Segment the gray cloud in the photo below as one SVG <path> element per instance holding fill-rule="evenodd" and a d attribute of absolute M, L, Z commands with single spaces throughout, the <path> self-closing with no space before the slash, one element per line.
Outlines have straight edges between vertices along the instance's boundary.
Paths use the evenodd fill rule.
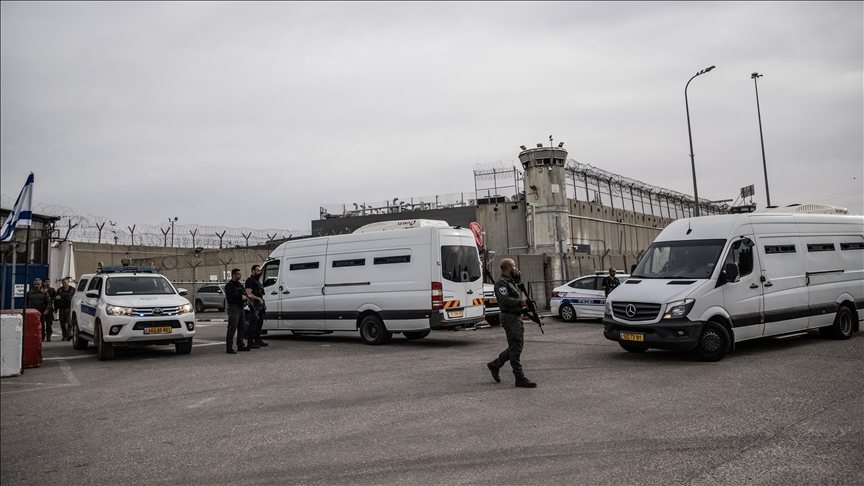
<path fill-rule="evenodd" d="M 155 223 L 176 215 L 189 224 L 306 229 L 322 205 L 473 191 L 473 164 L 515 159 L 520 145 L 546 141 L 549 134 L 565 142 L 572 158 L 636 179 L 693 194 L 683 93 L 688 77 L 713 63 L 717 69 L 693 81 L 688 89 L 700 196 L 713 199 L 735 198 L 740 187 L 755 183 L 759 205 L 765 201 L 752 71 L 763 73 L 759 85 L 772 203 L 817 202 L 842 205 L 862 214 L 862 162 L 864 158 L 864 25 L 861 3 L 833 2 L 807 3 L 580 3 L 2 3 L 0 99 L 2 193 L 14 197 L 31 169 L 37 176 L 36 200 L 129 223 Z"/>

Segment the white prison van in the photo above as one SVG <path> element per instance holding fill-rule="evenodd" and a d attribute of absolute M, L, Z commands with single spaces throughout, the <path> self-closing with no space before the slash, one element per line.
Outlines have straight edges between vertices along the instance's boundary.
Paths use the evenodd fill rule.
<path fill-rule="evenodd" d="M 675 221 L 662 231 L 639 262 L 629 279 L 607 298 L 604 320 L 604 336 L 630 352 L 642 352 L 649 348 L 692 350 L 701 361 L 721 360 L 736 342 L 770 336 L 790 336 L 818 328 L 823 335 L 845 340 L 858 330 L 864 314 L 864 218 L 857 216 L 806 214 L 753 213 L 702 217 Z"/>
<path fill-rule="evenodd" d="M 286 330 L 301 334 L 359 330 L 362 340 L 369 344 L 387 343 L 394 333 L 401 333 L 409 340 L 425 338 L 431 330 L 454 330 L 471 328 L 484 317 L 483 290 L 478 252 L 473 234 L 469 229 L 449 226 L 445 221 L 410 220 L 375 223 L 363 227 L 351 234 L 319 237 L 286 242 L 275 249 L 261 268 L 267 312 L 263 329 L 270 331 Z"/>

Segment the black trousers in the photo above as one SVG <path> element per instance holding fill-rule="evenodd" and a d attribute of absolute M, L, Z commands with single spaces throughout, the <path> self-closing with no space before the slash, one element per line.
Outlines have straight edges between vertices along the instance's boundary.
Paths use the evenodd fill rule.
<path fill-rule="evenodd" d="M 493 365 L 499 368 L 503 366 L 509 361 L 514 374 L 517 378 L 524 377 L 523 369 L 520 360 L 524 344 L 524 328 L 520 316 L 515 316 L 501 313 L 501 324 L 505 331 L 507 340 L 508 347 L 493 361 Z"/>
<path fill-rule="evenodd" d="M 42 334 L 44 340 L 46 336 L 50 336 L 52 334 L 53 314 L 53 308 L 47 310 L 41 315 L 42 329 Z"/>
<path fill-rule="evenodd" d="M 70 308 L 59 308 L 58 311 L 59 322 L 60 322 L 62 333 L 64 338 L 68 338 L 72 336 L 72 332 L 71 325 L 69 318 L 70 314 Z"/>
<path fill-rule="evenodd" d="M 242 305 L 228 304 L 228 322 L 226 338 L 226 349 L 233 349 L 233 344 L 232 342 L 236 332 L 236 343 L 238 348 L 245 347 L 244 340 L 246 333 L 246 322 L 244 310 Z"/>
<path fill-rule="evenodd" d="M 261 328 L 263 324 L 263 320 L 261 319 L 263 312 L 255 312 L 250 309 L 249 318 L 247 324 L 246 337 L 248 342 L 252 343 L 260 340 L 260 334 Z"/>

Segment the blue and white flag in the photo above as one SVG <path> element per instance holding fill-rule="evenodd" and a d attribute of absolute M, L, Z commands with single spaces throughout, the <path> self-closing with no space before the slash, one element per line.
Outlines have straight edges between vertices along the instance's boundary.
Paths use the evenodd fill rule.
<path fill-rule="evenodd" d="M 34 181 L 34 174 L 31 172 L 12 209 L 11 212 L 0 230 L 0 241 L 5 242 L 10 241 L 17 226 L 31 226 L 32 220 L 32 196 Z"/>

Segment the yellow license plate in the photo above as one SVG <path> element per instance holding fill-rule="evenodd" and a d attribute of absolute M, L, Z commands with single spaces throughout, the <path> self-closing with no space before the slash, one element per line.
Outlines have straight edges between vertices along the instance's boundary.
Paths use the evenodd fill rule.
<path fill-rule="evenodd" d="M 621 334 L 620 332 L 620 338 L 621 340 L 632 341 L 644 342 L 644 334 L 626 333 L 622 332 Z"/>
<path fill-rule="evenodd" d="M 463 311 L 453 311 L 449 313 L 449 317 L 452 318 L 459 318 L 463 317 Z"/>
<path fill-rule="evenodd" d="M 498 302 L 497 299 L 498 298 L 492 298 L 491 300 L 490 298 L 490 303 L 494 303 L 493 304 Z"/>
<path fill-rule="evenodd" d="M 171 333 L 173 329 L 169 326 L 167 327 L 149 327 L 144 329 L 144 334 L 150 334 Z"/>

